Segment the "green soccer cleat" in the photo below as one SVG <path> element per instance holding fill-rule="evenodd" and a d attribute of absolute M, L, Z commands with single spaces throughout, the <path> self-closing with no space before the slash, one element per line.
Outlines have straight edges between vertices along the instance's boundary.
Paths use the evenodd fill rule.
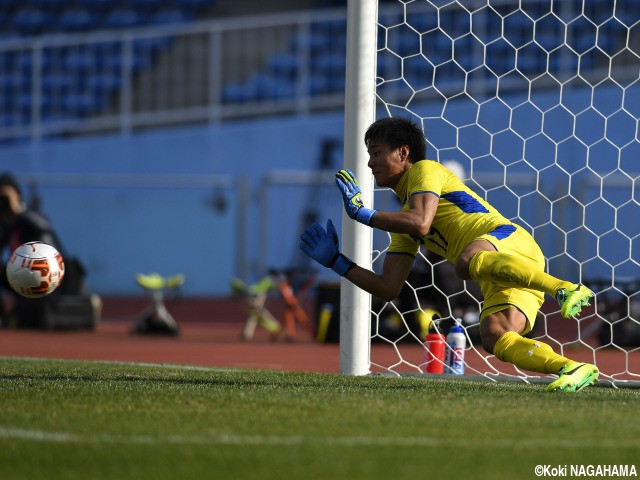
<path fill-rule="evenodd" d="M 586 287 L 582 285 L 578 285 L 576 289 L 569 291 L 562 289 L 557 291 L 556 298 L 561 308 L 561 313 L 563 317 L 568 318 L 574 317 L 581 312 L 582 308 L 590 305 L 589 300 L 594 297 L 594 293 Z"/>
<path fill-rule="evenodd" d="M 598 368 L 592 364 L 571 362 L 563 367 L 558 374 L 560 377 L 548 385 L 547 389 L 549 392 L 558 391 L 569 393 L 577 392 L 581 390 L 586 386 L 594 384 L 599 375 Z"/>

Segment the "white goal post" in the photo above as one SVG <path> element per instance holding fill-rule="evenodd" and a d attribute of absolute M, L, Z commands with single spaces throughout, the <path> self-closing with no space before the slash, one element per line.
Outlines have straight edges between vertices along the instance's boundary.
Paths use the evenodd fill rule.
<path fill-rule="evenodd" d="M 362 138 L 369 123 L 383 116 L 403 116 L 424 127 L 430 159 L 449 163 L 472 189 L 496 206 L 508 218 L 526 228 L 542 247 L 550 274 L 586 284 L 596 292 L 595 304 L 576 319 L 561 319 L 557 305 L 550 297 L 542 308 L 531 337 L 542 339 L 561 354 L 598 365 L 605 384 L 638 387 L 640 372 L 640 200 L 640 5 L 630 0 L 471 0 L 402 0 L 394 1 L 348 0 L 344 164 L 356 173 L 366 200 L 383 209 L 397 209 L 388 192 L 374 187 Z M 550 378 L 517 369 L 484 352 L 479 343 L 477 317 L 482 302 L 469 281 L 457 290 L 437 282 L 445 263 L 423 251 L 415 260 L 420 274 L 410 276 L 403 299 L 383 304 L 343 279 L 341 296 L 340 371 L 344 374 L 424 374 L 424 331 L 420 331 L 420 319 L 438 310 L 444 327 L 461 320 L 466 334 L 466 374 L 487 378 L 546 383 Z M 343 216 L 343 251 L 361 266 L 379 269 L 389 240 Z"/>
<path fill-rule="evenodd" d="M 367 156 L 362 144 L 362 139 L 365 129 L 375 120 L 376 98 L 375 93 L 376 57 L 377 0 L 349 0 L 347 19 L 347 51 L 346 66 L 344 164 L 356 174 L 363 193 L 368 198 L 373 198 L 373 179 L 367 167 Z M 341 283 L 340 334 L 340 373 L 352 375 L 364 375 L 370 373 L 370 314 L 371 296 L 343 278 Z M 342 248 L 345 254 L 358 264 L 366 268 L 371 267 L 372 233 L 370 229 L 353 221 L 343 212 L 342 231 Z"/>

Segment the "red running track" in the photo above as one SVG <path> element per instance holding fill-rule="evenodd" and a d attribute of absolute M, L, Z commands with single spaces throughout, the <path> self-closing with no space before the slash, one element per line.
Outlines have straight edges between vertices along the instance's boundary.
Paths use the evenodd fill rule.
<path fill-rule="evenodd" d="M 177 337 L 134 335 L 129 333 L 137 317 L 146 305 L 147 299 L 106 299 L 102 319 L 95 331 L 62 331 L 0 330 L 0 356 L 135 362 L 260 369 L 330 373 L 339 373 L 339 346 L 335 344 L 317 344 L 311 334 L 300 328 L 295 340 L 272 342 L 265 331 L 258 328 L 255 337 L 248 342 L 241 339 L 245 316 L 244 305 L 238 300 L 189 299 L 167 305 L 180 326 L 181 335 Z M 416 369 L 402 364 L 403 359 L 417 365 L 422 362 L 424 351 L 420 345 L 398 344 L 399 353 L 393 345 L 373 344 L 372 349 L 372 363 L 382 365 L 398 364 L 394 371 L 418 373 Z M 628 355 L 617 349 L 602 349 L 597 351 L 595 359 L 604 376 L 627 371 L 640 372 L 640 351 Z M 468 353 L 466 359 L 471 368 L 467 372 L 474 375 L 473 368 L 484 372 L 490 369 L 483 357 L 475 353 Z M 593 350 L 584 347 L 565 351 L 565 355 L 580 361 L 594 361 Z M 510 366 L 492 358 L 489 364 L 507 373 L 516 373 Z M 269 307 L 277 317 L 281 314 L 278 304 Z M 621 375 L 617 378 L 634 378 L 628 375 Z M 374 366 L 373 371 L 384 371 Z"/>

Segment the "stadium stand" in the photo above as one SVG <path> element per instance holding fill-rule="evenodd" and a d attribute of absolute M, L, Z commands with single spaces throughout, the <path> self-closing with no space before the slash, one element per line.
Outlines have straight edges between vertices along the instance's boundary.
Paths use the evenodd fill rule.
<path fill-rule="evenodd" d="M 433 7 L 432 12 L 414 14 L 406 24 L 402 16 L 383 19 L 379 34 L 378 77 L 384 80 L 380 90 L 407 89 L 404 79 L 414 86 L 434 75 L 434 86 L 446 90 L 457 83 L 464 82 L 470 71 L 487 77 L 507 75 L 515 68 L 530 81 L 548 72 L 561 79 L 559 71 L 567 65 L 587 70 L 618 52 L 630 22 L 635 22 L 639 6 L 628 0 L 619 0 L 620 16 L 598 19 L 597 13 L 606 0 L 581 1 L 571 0 L 550 13 L 546 2 L 529 2 L 512 15 L 508 0 L 503 7 L 478 9 L 471 14 L 460 8 Z M 78 119 L 109 111 L 124 91 L 123 69 L 130 69 L 135 75 L 150 71 L 175 42 L 172 36 L 144 36 L 134 38 L 131 53 L 127 52 L 125 42 L 105 41 L 78 42 L 58 47 L 45 45 L 40 48 L 0 49 L 0 126 L 29 125 L 36 115 L 41 123 Z M 225 80 L 212 102 L 228 105 L 284 100 L 293 102 L 301 96 L 341 95 L 344 90 L 346 20 L 315 21 L 306 29 L 294 29 L 287 43 L 271 52 L 266 60 L 249 73 Z M 117 31 L 139 27 L 179 25 L 210 17 L 219 0 L 29 0 L 25 2 L 3 0 L 0 12 L 0 43 L 18 39 L 37 39 L 44 35 L 65 33 L 90 35 L 94 32 Z M 494 39 L 487 37 L 488 25 L 502 24 L 503 37 Z M 313 3 L 318 8 L 343 6 L 344 2 L 326 0 Z M 430 71 L 420 59 L 424 52 L 433 63 Z M 565 29 L 561 18 L 568 13 L 573 19 Z"/>
<path fill-rule="evenodd" d="M 64 120 L 79 119 L 106 109 L 122 88 L 123 48 L 115 42 L 88 42 L 56 48 L 43 45 L 40 58 L 34 59 L 34 49 L 26 48 L 0 51 L 0 126 L 29 125 L 36 111 L 43 123 Z M 127 2 L 116 0 L 80 0 L 73 2 L 54 0 L 32 0 L 25 2 L 3 0 L 0 12 L 0 43 L 24 40 L 36 41 L 44 36 L 127 29 L 135 27 L 186 23 L 195 20 L 216 4 L 216 0 L 131 0 Z M 135 73 L 150 68 L 154 58 L 171 45 L 171 38 L 140 38 L 133 42 L 133 53 L 130 66 Z M 34 99 L 33 78 L 39 78 L 40 88 Z"/>

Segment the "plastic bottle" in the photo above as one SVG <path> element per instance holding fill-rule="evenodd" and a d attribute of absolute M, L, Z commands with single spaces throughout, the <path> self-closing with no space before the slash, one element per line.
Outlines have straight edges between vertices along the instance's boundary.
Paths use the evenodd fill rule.
<path fill-rule="evenodd" d="M 425 373 L 442 374 L 444 369 L 445 345 L 445 335 L 438 333 L 431 328 L 425 339 L 425 347 L 426 349 L 424 354 L 425 366 L 423 367 Z"/>
<path fill-rule="evenodd" d="M 466 338 L 463 327 L 456 323 L 450 330 L 446 338 L 445 369 L 445 373 L 452 374 L 456 374 L 460 375 L 464 374 L 464 357 L 466 345 Z"/>

